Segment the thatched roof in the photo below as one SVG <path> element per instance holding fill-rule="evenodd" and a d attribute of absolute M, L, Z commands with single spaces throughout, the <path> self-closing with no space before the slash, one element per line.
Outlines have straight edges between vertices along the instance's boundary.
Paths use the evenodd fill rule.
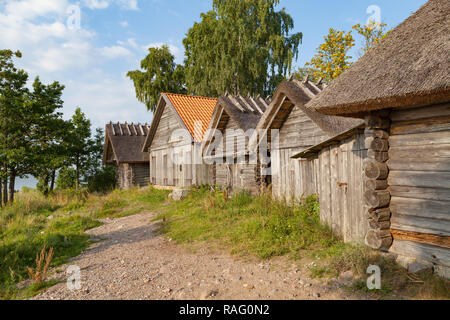
<path fill-rule="evenodd" d="M 283 81 L 277 89 L 267 110 L 261 118 L 256 128 L 257 131 L 250 141 L 250 149 L 254 150 L 259 143 L 258 138 L 261 139 L 261 134 L 257 137 L 259 132 L 274 129 L 281 129 L 284 123 L 289 116 L 294 107 L 300 108 L 327 136 L 331 137 L 341 133 L 362 123 L 362 120 L 341 117 L 337 116 L 330 116 L 321 114 L 313 110 L 306 108 L 306 104 L 312 99 L 316 97 L 326 86 L 320 82 L 316 83 L 311 82 L 307 77 L 303 82 L 291 77 L 291 79 Z"/>
<path fill-rule="evenodd" d="M 397 27 L 379 44 L 365 55 L 350 68 L 335 80 L 315 99 L 308 103 L 307 107 L 325 114 L 332 115 L 362 116 L 369 111 L 388 108 L 412 107 L 442 103 L 450 101 L 450 0 L 430 0 L 415 13 Z"/>
<path fill-rule="evenodd" d="M 209 135 L 205 136 L 203 148 L 207 147 L 212 142 L 214 130 L 219 130 L 223 132 L 225 130 L 229 120 L 232 119 L 237 124 L 239 128 L 246 132 L 256 127 L 259 121 L 267 109 L 270 102 L 269 98 L 264 99 L 259 96 L 255 97 L 248 96 L 244 97 L 240 95 L 236 96 L 231 96 L 228 93 L 218 99 L 213 115 L 208 127 Z"/>
<path fill-rule="evenodd" d="M 142 149 L 145 153 L 151 145 L 164 111 L 167 106 L 173 109 L 176 114 L 177 114 L 180 125 L 190 133 L 195 142 L 201 142 L 209 124 L 217 102 L 217 98 L 213 98 L 167 93 L 161 93 L 160 99 L 152 122 L 148 136 Z M 196 122 L 202 124 L 201 128 L 195 128 Z M 197 129 L 200 132 L 196 132 Z"/>
<path fill-rule="evenodd" d="M 139 124 L 130 124 L 126 123 L 115 123 L 117 124 L 110 123 L 106 125 L 103 162 L 104 165 L 108 164 L 135 163 L 145 163 L 149 161 L 148 154 L 141 151 L 149 131 L 149 126 L 146 124 L 143 125 Z"/>

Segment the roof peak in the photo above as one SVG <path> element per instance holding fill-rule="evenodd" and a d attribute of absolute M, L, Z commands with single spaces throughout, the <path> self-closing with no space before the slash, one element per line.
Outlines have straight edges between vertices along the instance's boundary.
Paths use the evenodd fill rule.
<path fill-rule="evenodd" d="M 201 96 L 191 95 L 184 94 L 172 93 L 166 92 L 162 92 L 161 94 L 173 96 L 179 96 L 184 97 L 195 98 L 204 99 L 217 100 L 217 98 Z"/>

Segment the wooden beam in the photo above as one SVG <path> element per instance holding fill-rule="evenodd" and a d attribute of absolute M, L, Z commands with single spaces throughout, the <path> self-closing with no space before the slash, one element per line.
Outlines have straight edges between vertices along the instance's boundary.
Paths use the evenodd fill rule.
<path fill-rule="evenodd" d="M 256 109 L 262 116 L 264 113 L 254 99 L 249 94 L 249 98 Z"/>
<path fill-rule="evenodd" d="M 121 124 L 120 123 L 119 121 L 118 123 L 119 129 L 121 136 L 125 135 L 123 133 L 123 129 Z"/>
<path fill-rule="evenodd" d="M 245 111 L 240 104 L 234 97 L 230 95 L 229 97 L 228 95 L 228 98 L 236 108 L 238 108 L 241 112 L 245 112 Z"/>
<path fill-rule="evenodd" d="M 429 234 L 415 232 L 398 230 L 391 230 L 392 236 L 393 234 L 394 239 L 399 240 L 403 240 L 415 242 L 432 245 L 446 248 L 450 248 L 450 237 L 446 236 L 441 236 Z"/>
<path fill-rule="evenodd" d="M 315 94 L 303 83 L 297 80 L 294 80 L 294 81 L 302 90 L 310 99 L 312 99 L 316 97 L 316 94 Z"/>
<path fill-rule="evenodd" d="M 245 99 L 244 97 L 240 96 L 239 97 L 241 101 L 242 101 L 244 105 L 250 112 L 254 113 L 255 111 L 248 103 Z"/>
<path fill-rule="evenodd" d="M 111 122 L 110 126 L 111 125 L 112 132 L 114 136 L 116 136 L 116 132 L 114 128 L 114 124 Z"/>
<path fill-rule="evenodd" d="M 319 93 L 322 91 L 317 85 L 310 81 L 309 80 L 309 85 L 312 86 L 316 91 L 317 89 L 318 94 Z"/>

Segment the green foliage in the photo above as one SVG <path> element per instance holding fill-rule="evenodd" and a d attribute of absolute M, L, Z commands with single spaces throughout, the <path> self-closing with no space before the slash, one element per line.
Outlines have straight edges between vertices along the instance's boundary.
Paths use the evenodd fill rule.
<path fill-rule="evenodd" d="M 243 255 L 250 254 L 266 259 L 275 256 L 290 254 L 297 256 L 303 251 L 311 250 L 318 246 L 328 247 L 334 245 L 337 241 L 329 230 L 320 223 L 317 201 L 317 197 L 309 197 L 305 201 L 294 205 L 274 200 L 268 195 L 252 197 L 246 193 L 240 193 L 225 201 L 221 191 L 211 191 L 206 188 L 201 188 L 192 192 L 186 200 L 178 203 L 172 203 L 158 219 L 166 219 L 161 230 L 177 242 L 184 243 L 203 241 L 216 241 L 230 248 L 232 253 Z"/>
<path fill-rule="evenodd" d="M 25 87 L 29 76 L 24 70 L 19 70 L 14 64 L 14 58 L 21 58 L 21 51 L 13 52 L 10 50 L 0 50 L 0 178 L 5 185 L 8 176 L 14 177 L 23 175 L 30 164 L 27 157 L 29 154 L 29 144 L 27 140 L 27 135 L 29 128 L 29 124 L 24 120 L 29 119 L 30 115 L 26 107 L 26 101 L 30 91 Z M 0 200 L 3 193 L 0 190 Z M 7 199 L 7 195 L 4 195 L 4 199 Z"/>
<path fill-rule="evenodd" d="M 169 47 L 165 45 L 160 48 L 149 48 L 149 54 L 141 62 L 141 69 L 145 71 L 136 70 L 128 72 L 127 76 L 133 81 L 135 87 L 137 99 L 146 105 L 148 110 L 154 112 L 157 105 L 160 93 L 165 92 L 185 94 L 186 90 L 184 86 L 184 68 L 174 62 L 175 58 L 170 52 Z"/>
<path fill-rule="evenodd" d="M 294 26 L 293 18 L 284 10 L 276 11 L 279 0 L 213 0 L 213 10 L 206 13 L 201 14 L 201 22 L 195 24 L 187 33 L 184 43 L 186 55 L 185 64 L 186 83 L 188 91 L 198 95 L 211 96 L 219 96 L 227 91 L 233 94 L 261 94 L 265 96 L 271 94 L 290 71 L 293 59 L 297 59 L 299 45 L 302 39 L 302 33 L 290 34 Z"/>
<path fill-rule="evenodd" d="M 64 167 L 58 172 L 58 176 L 56 180 L 56 188 L 57 190 L 70 189 L 75 189 L 76 179 L 76 171 L 74 168 L 70 167 Z"/>
<path fill-rule="evenodd" d="M 84 173 L 90 162 L 90 155 L 92 151 L 94 142 L 91 139 L 91 122 L 81 110 L 80 108 L 77 108 L 69 124 L 70 124 L 67 141 L 68 159 L 68 164 L 75 166 L 76 172 L 76 179 L 75 186 L 77 190 L 80 185 L 80 176 Z"/>
<path fill-rule="evenodd" d="M 115 168 L 111 166 L 105 166 L 97 170 L 94 175 L 86 177 L 87 186 L 89 192 L 96 192 L 105 193 L 114 189 L 116 185 L 116 175 Z"/>
<path fill-rule="evenodd" d="M 66 263 L 68 259 L 79 254 L 91 243 L 88 236 L 84 232 L 101 224 L 96 220 L 103 217 L 119 217 L 138 213 L 143 211 L 156 210 L 166 201 L 169 192 L 151 189 L 146 190 L 135 189 L 126 191 L 118 190 L 106 195 L 89 195 L 86 191 L 64 190 L 58 190 L 47 197 L 34 190 L 19 193 L 14 204 L 0 209 L 0 299 L 21 298 L 28 298 L 56 282 L 49 282 L 38 286 L 34 284 L 23 291 L 18 291 L 16 284 L 28 278 L 26 267 L 34 267 L 36 254 L 41 251 L 43 246 L 54 247 L 55 251 L 51 266 L 53 267 Z"/>

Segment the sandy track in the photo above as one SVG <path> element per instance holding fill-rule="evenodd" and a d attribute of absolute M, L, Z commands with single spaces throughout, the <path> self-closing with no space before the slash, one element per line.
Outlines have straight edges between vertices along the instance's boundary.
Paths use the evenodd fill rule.
<path fill-rule="evenodd" d="M 300 270 L 290 262 L 245 262 L 225 254 L 216 254 L 204 248 L 193 253 L 163 237 L 155 232 L 157 225 L 151 221 L 154 213 L 143 213 L 114 220 L 101 220 L 106 224 L 88 232 L 92 237 L 105 240 L 93 244 L 90 248 L 67 264 L 57 269 L 62 270 L 53 277 L 64 281 L 33 299 L 83 299 L 131 299 L 135 300 L 146 299 L 217 299 L 221 300 L 250 299 L 351 299 L 356 298 L 344 293 L 337 284 L 327 285 L 325 281 L 311 280 Z M 70 264 L 81 267 L 81 290 L 69 291 L 65 281 L 67 277 L 65 270 Z"/>

